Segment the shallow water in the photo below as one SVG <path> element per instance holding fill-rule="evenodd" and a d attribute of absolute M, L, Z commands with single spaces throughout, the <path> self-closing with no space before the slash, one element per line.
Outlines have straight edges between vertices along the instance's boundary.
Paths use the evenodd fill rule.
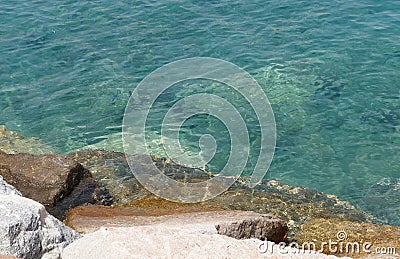
<path fill-rule="evenodd" d="M 188 57 L 206 56 L 224 59 L 242 67 L 255 77 L 267 94 L 275 113 L 277 128 L 277 145 L 275 157 L 266 177 L 292 185 L 299 185 L 338 195 L 394 224 L 399 224 L 400 203 L 396 199 L 399 191 L 394 179 L 400 178 L 400 122 L 400 2 L 371 0 L 351 1 L 260 1 L 113 1 L 109 0 L 84 2 L 72 0 L 61 3 L 42 1 L 0 1 L 0 123 L 26 136 L 38 137 L 45 143 L 56 148 L 58 153 L 67 153 L 86 146 L 101 147 L 113 150 L 122 150 L 120 135 L 123 113 L 131 92 L 146 75 L 166 63 Z M 198 152 L 197 142 L 200 134 L 213 133 L 220 144 L 219 155 L 210 166 L 217 170 L 223 163 L 229 149 L 224 127 L 212 118 L 197 117 L 183 126 L 183 141 L 189 152 Z M 160 141 L 157 136 L 158 115 L 179 98 L 192 94 L 195 90 L 189 87 L 178 87 L 163 96 L 154 111 L 147 140 L 152 141 L 152 152 L 159 153 Z M 253 125 L 249 119 L 250 141 L 257 147 L 257 125 Z M 247 108 L 243 102 L 228 90 L 222 90 L 237 106 Z M 252 154 L 247 170 L 252 168 L 255 153 Z M 376 203 L 377 196 L 382 206 L 371 206 L 371 202 Z M 216 91 L 210 85 L 207 90 Z"/>

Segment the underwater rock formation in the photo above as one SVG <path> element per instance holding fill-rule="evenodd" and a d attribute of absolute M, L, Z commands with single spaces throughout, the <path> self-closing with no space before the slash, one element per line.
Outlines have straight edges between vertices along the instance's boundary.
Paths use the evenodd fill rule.
<path fill-rule="evenodd" d="M 386 224 L 398 224 L 400 221 L 400 178 L 388 178 L 390 177 L 382 179 L 375 184 L 371 186 L 363 198 L 360 207 L 367 211 L 373 211 L 375 216 L 382 220 Z"/>
<path fill-rule="evenodd" d="M 95 179 L 108 189 L 113 198 L 114 204 L 119 205 L 125 204 L 131 201 L 154 196 L 152 194 L 142 187 L 140 183 L 135 179 L 126 161 L 125 154 L 118 152 L 113 152 L 101 150 L 80 150 L 68 155 L 68 157 L 80 163 L 91 172 Z M 190 182 L 193 181 L 203 181 L 211 178 L 211 174 L 202 169 L 186 167 L 175 163 L 168 159 L 152 157 L 153 161 L 159 169 L 163 171 L 165 175 L 178 181 Z M 140 156 L 137 156 L 138 163 L 140 163 Z"/>
<path fill-rule="evenodd" d="M 23 153 L 40 154 L 45 154 L 54 153 L 54 149 L 51 147 L 42 143 L 39 139 L 25 137 L 18 133 L 9 130 L 4 126 L 0 124 L 0 150 L 6 153 L 11 154 Z"/>
<path fill-rule="evenodd" d="M 373 111 L 369 111 L 364 113 L 360 116 L 360 120 L 362 123 L 366 123 L 372 126 L 380 126 L 384 128 L 382 129 L 393 131 L 395 131 L 400 128 L 400 109 L 398 108 L 396 109 L 380 109 Z"/>

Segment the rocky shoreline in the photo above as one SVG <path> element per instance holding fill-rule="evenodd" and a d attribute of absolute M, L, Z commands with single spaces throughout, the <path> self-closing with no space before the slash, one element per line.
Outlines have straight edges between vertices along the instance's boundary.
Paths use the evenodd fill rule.
<path fill-rule="evenodd" d="M 230 189 L 214 199 L 194 204 L 183 204 L 166 201 L 158 198 L 143 188 L 130 171 L 123 153 L 100 150 L 79 150 L 65 156 L 54 155 L 52 149 L 33 139 L 25 138 L 0 126 L 0 206 L 4 208 L 0 212 L 0 254 L 24 258 L 139 258 L 168 257 L 168 253 L 180 258 L 188 257 L 197 258 L 280 258 L 327 257 L 321 253 L 302 253 L 290 244 L 302 245 L 311 241 L 320 242 L 337 239 L 336 234 L 345 230 L 347 240 L 353 242 L 373 242 L 374 246 L 399 247 L 400 227 L 378 225 L 378 220 L 335 196 L 304 188 L 285 185 L 275 181 L 265 181 L 255 189 L 250 189 L 239 183 L 234 184 Z M 207 180 L 211 175 L 204 170 L 185 167 L 155 156 L 152 160 L 170 177 L 179 181 L 194 182 Z M 349 253 L 325 249 L 317 244 L 317 249 L 326 254 L 355 257 L 371 256 L 369 252 Z M 274 249 L 280 241 L 283 250 Z M 382 258 L 397 258 L 397 255 L 386 255 Z M 260 251 L 260 247 L 269 247 L 264 251 Z"/>

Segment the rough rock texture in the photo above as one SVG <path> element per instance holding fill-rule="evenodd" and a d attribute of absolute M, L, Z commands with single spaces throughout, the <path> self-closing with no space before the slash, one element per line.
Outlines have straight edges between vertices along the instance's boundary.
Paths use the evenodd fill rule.
<path fill-rule="evenodd" d="M 22 196 L 22 194 L 13 186 L 9 184 L 5 181 L 4 180 L 2 176 L 0 174 L 0 194 L 3 195 L 17 195 Z M 2 169 L 0 167 L 0 173 Z"/>
<path fill-rule="evenodd" d="M 236 222 L 224 223 L 216 225 L 217 233 L 238 239 L 245 239 L 254 238 L 262 240 L 267 240 L 272 241 L 278 243 L 283 241 L 286 239 L 288 232 L 288 228 L 285 222 L 281 220 L 268 216 L 263 215 L 263 216 L 241 220 Z"/>
<path fill-rule="evenodd" d="M 189 213 L 211 211 L 218 211 L 223 210 L 216 206 L 186 203 L 178 203 L 156 198 L 145 199 L 133 201 L 126 206 L 112 206 L 114 207 L 93 205 L 89 206 L 79 206 L 71 209 L 65 221 L 67 225 L 81 233 L 88 233 L 93 232 L 99 229 L 103 226 L 128 226 L 138 224 L 153 217 L 178 214 L 183 213 Z M 140 217 L 142 221 L 138 221 Z"/>
<path fill-rule="evenodd" d="M 51 147 L 42 143 L 39 139 L 33 138 L 29 138 L 25 137 L 18 133 L 9 130 L 4 126 L 0 124 L 0 150 L 9 154 L 24 153 L 39 154 L 43 154 L 54 153 L 54 149 Z"/>
<path fill-rule="evenodd" d="M 11 193 L 10 190 L 14 190 L 3 180 L 0 180 L 0 186 L 8 186 L 5 188 L 0 188 L 0 254 L 11 255 L 22 258 L 59 258 L 62 248 L 69 244 L 76 239 L 80 237 L 80 235 L 46 212 L 43 205 L 30 199 L 22 197 L 16 193 Z"/>
<path fill-rule="evenodd" d="M 266 256 L 270 258 L 303 258 L 298 254 L 291 253 L 292 257 L 283 257 L 277 252 L 271 257 L 272 247 L 276 246 L 273 242 L 268 242 L 269 251 L 265 251 L 265 243 L 263 249 L 259 248 L 263 241 L 256 239 L 241 240 L 218 234 L 216 226 L 234 224 L 245 221 L 249 222 L 248 227 L 267 234 L 268 230 L 259 228 L 271 227 L 269 224 L 259 224 L 258 222 L 268 221 L 273 218 L 269 216 L 247 211 L 208 211 L 206 212 L 195 212 L 158 216 L 132 216 L 129 222 L 124 222 L 123 215 L 117 218 L 109 217 L 107 226 L 86 235 L 81 239 L 74 242 L 63 251 L 63 258 L 172 258 L 262 258 Z M 282 221 L 281 229 L 274 229 L 278 233 L 285 233 L 278 241 L 283 241 L 287 233 L 287 228 Z M 318 258 L 327 256 L 319 254 L 312 254 Z M 111 244 L 114 249 L 109 249 Z"/>
<path fill-rule="evenodd" d="M 155 197 L 151 193 L 144 189 L 131 172 L 123 153 L 105 151 L 103 150 L 80 150 L 68 155 L 68 157 L 80 163 L 92 173 L 95 179 L 108 189 L 113 198 L 114 205 L 121 205 L 126 204 L 133 200 L 137 200 L 149 197 Z M 188 182 L 203 181 L 210 178 L 210 174 L 201 169 L 186 167 L 175 163 L 168 159 L 153 157 L 153 160 L 159 169 L 163 171 L 165 175 L 178 181 Z M 138 156 L 138 164 L 140 160 L 140 156 Z"/>
<path fill-rule="evenodd" d="M 80 164 L 66 157 L 54 155 L 42 155 L 20 154 L 11 155 L 0 151 L 0 173 L 5 180 L 17 188 L 25 197 L 30 198 L 45 205 L 49 212 L 58 218 L 62 219 L 69 208 L 82 204 L 100 202 L 105 196 L 107 199 L 107 192 L 98 186 L 88 170 L 87 170 Z"/>
<path fill-rule="evenodd" d="M 313 190 L 306 188 L 288 186 L 275 181 L 265 181 L 255 189 L 251 189 L 240 183 L 235 184 L 228 190 L 217 197 L 202 204 L 205 205 L 214 205 L 225 209 L 236 210 L 248 210 L 260 213 L 265 213 L 272 214 L 287 221 L 290 229 L 290 236 L 293 236 L 295 231 L 300 228 L 301 224 L 312 218 L 333 218 L 363 222 L 371 222 L 375 220 L 373 217 L 357 209 L 348 202 L 344 201 L 333 195 L 329 195 Z M 67 155 L 82 164 L 92 172 L 94 178 L 106 187 L 114 198 L 115 204 L 120 205 L 127 205 L 133 200 L 139 200 L 155 196 L 143 188 L 133 176 L 125 159 L 125 155 L 122 153 L 99 150 L 94 151 L 88 150 L 83 150 Z M 157 165 L 162 170 L 170 177 L 179 181 L 191 181 L 191 182 L 207 180 L 210 176 L 204 169 L 195 169 L 175 164 L 167 159 L 154 158 Z"/>
<path fill-rule="evenodd" d="M 195 227 L 188 226 L 183 229 L 179 226 L 150 225 L 145 226 L 114 228 L 103 228 L 95 232 L 90 234 L 66 247 L 61 257 L 65 259 L 90 258 L 200 258 L 233 258 L 237 259 L 260 258 L 335 258 L 337 257 L 316 253 L 311 253 L 305 252 L 306 256 L 297 250 L 288 248 L 282 249 L 279 251 L 271 249 L 277 245 L 272 242 L 268 242 L 268 245 L 262 244 L 260 240 L 255 239 L 239 240 L 225 236 L 212 233 L 203 232 Z M 260 250 L 260 246 L 269 248 L 271 250 Z"/>
<path fill-rule="evenodd" d="M 329 242 L 330 239 L 333 242 L 343 243 L 343 248 L 341 252 L 338 245 L 336 244 L 337 252 L 334 245 L 331 251 L 326 244 L 322 250 L 325 254 L 334 254 L 340 256 L 346 255 L 355 258 L 361 257 L 372 258 L 400 258 L 400 227 L 348 221 L 342 221 L 335 219 L 312 219 L 303 224 L 301 230 L 296 233 L 295 239 L 299 245 L 301 245 L 306 242 L 314 241 L 316 245 L 317 250 L 321 250 L 321 242 Z M 367 242 L 372 244 L 364 252 L 363 245 L 367 243 Z M 352 250 L 353 245 L 346 251 L 347 244 L 354 244 L 354 250 Z M 383 248 L 386 249 L 385 254 L 378 254 Z M 390 252 L 393 247 L 395 249 L 396 255 Z M 359 249 L 359 253 L 357 249 L 357 245 Z"/>
<path fill-rule="evenodd" d="M 322 193 L 315 190 L 302 187 L 296 187 L 285 185 L 273 180 L 263 182 L 253 190 L 239 183 L 235 184 L 225 192 L 219 196 L 206 202 L 206 204 L 217 205 L 225 209 L 238 210 L 249 210 L 261 213 L 268 213 L 287 221 L 290 230 L 289 237 L 293 236 L 303 223 L 312 218 L 330 218 L 342 220 L 349 220 L 359 222 L 374 222 L 376 219 L 362 211 L 359 210 L 347 201 L 340 200 L 337 196 Z"/>
<path fill-rule="evenodd" d="M 70 213 L 66 221 L 69 226 L 82 233 L 88 233 L 97 230 L 103 226 L 122 226 L 145 225 L 165 222 L 169 223 L 175 220 L 180 221 L 184 224 L 198 222 L 209 225 L 216 221 L 215 229 L 218 233 L 239 239 L 251 238 L 266 239 L 277 242 L 283 241 L 287 238 L 288 228 L 285 222 L 279 219 L 274 218 L 270 215 L 264 215 L 249 211 L 234 211 L 222 210 L 216 207 L 207 206 L 203 206 L 199 204 L 187 204 L 171 202 L 159 199 L 150 199 L 144 202 L 134 202 L 128 207 L 81 206 L 73 209 Z"/>

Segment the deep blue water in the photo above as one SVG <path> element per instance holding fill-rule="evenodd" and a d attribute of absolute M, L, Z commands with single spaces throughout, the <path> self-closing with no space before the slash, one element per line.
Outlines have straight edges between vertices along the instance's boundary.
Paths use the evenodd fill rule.
<path fill-rule="evenodd" d="M 62 154 L 90 145 L 115 150 L 122 150 L 120 136 L 123 113 L 131 92 L 145 76 L 162 65 L 179 59 L 200 56 L 224 59 L 244 68 L 255 77 L 268 96 L 275 113 L 277 128 L 277 146 L 275 156 L 267 177 L 289 184 L 309 187 L 337 195 L 393 224 L 400 224 L 400 185 L 397 180 L 400 174 L 400 1 L 392 0 L 329 1 L 325 0 L 291 1 L 287 0 L 165 1 L 8 1 L 0 0 L 0 123 L 27 136 L 38 137 Z M 229 143 L 226 139 L 225 128 L 213 119 L 201 117 L 184 127 L 183 143 L 196 152 L 197 135 L 204 133 L 199 129 L 215 134 L 220 150 L 212 166 L 218 168 L 222 163 Z M 195 89 L 182 87 L 164 96 L 175 100 L 183 95 L 190 95 Z M 166 99 L 153 114 L 155 122 L 165 105 Z M 156 133 L 148 135 L 150 141 L 154 138 L 154 152 L 157 153 Z M 251 129 L 253 143 L 257 147 L 257 130 Z M 233 102 L 240 107 L 240 98 Z"/>

